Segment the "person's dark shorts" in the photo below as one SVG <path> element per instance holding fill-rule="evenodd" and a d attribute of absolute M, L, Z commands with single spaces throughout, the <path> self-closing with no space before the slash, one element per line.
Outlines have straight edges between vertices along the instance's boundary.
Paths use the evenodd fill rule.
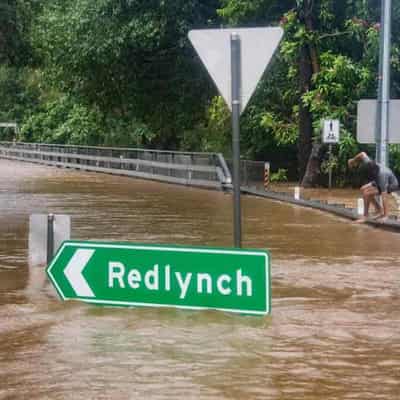
<path fill-rule="evenodd" d="M 384 192 L 391 193 L 399 190 L 399 185 L 398 181 L 396 177 L 393 173 L 389 172 L 384 172 L 379 174 L 378 179 L 376 183 L 378 189 L 380 193 Z"/>
<path fill-rule="evenodd" d="M 399 185 L 397 184 L 391 184 L 393 185 L 388 185 L 387 190 L 387 192 L 390 194 L 391 193 L 399 190 Z"/>

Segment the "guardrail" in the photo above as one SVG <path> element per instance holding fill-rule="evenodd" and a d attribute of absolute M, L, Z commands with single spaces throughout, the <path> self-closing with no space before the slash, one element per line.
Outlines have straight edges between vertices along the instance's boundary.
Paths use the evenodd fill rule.
<path fill-rule="evenodd" d="M 67 145 L 11 142 L 0 142 L 0 157 L 10 159 L 68 168 L 130 176 L 144 179 L 148 179 L 186 185 L 220 189 L 230 188 L 232 180 L 230 172 L 222 154 L 213 153 L 178 152 L 141 149 Z"/>
<path fill-rule="evenodd" d="M 240 168 L 241 186 L 247 187 L 251 187 L 259 189 L 264 189 L 265 167 L 265 161 L 256 161 L 244 159 L 240 159 Z M 231 158 L 226 160 L 228 167 L 231 171 L 233 167 Z"/>

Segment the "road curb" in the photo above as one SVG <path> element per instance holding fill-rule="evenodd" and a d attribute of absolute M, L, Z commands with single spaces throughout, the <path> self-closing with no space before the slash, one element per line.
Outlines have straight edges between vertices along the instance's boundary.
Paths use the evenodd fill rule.
<path fill-rule="evenodd" d="M 353 221 L 360 219 L 356 209 L 347 208 L 342 204 L 328 203 L 327 201 L 319 200 L 313 200 L 301 199 L 297 200 L 289 194 L 280 192 L 258 190 L 254 188 L 242 187 L 241 190 L 243 194 L 266 198 L 272 200 L 291 204 L 330 213 L 343 218 L 349 219 Z M 374 227 L 397 232 L 400 232 L 400 223 L 395 216 L 389 216 L 389 219 L 384 221 L 368 220 L 367 219 L 366 224 Z"/>

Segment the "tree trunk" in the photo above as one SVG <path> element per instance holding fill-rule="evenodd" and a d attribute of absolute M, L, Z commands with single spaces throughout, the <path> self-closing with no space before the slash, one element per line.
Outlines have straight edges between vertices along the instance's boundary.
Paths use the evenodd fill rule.
<path fill-rule="evenodd" d="M 319 183 L 321 175 L 320 170 L 320 163 L 321 159 L 320 155 L 322 146 L 319 144 L 313 144 L 312 149 L 308 162 L 305 174 L 303 178 L 301 186 L 306 187 L 313 187 Z"/>
<path fill-rule="evenodd" d="M 313 155 L 314 148 L 312 144 L 313 132 L 312 120 L 312 115 L 308 107 L 304 105 L 302 99 L 300 99 L 299 116 L 299 133 L 298 152 L 300 182 L 302 186 L 312 186 L 318 183 L 319 175 L 319 159 Z M 313 74 L 320 72 L 320 68 L 317 48 L 315 46 L 313 42 L 304 44 L 300 52 L 299 68 L 300 82 L 300 95 L 301 97 L 309 91 L 312 83 Z M 308 32 L 314 32 L 313 16 L 312 12 L 313 8 L 313 1 L 305 1 L 303 5 L 302 18 L 305 27 Z M 315 150 L 319 153 L 319 148 Z"/>
<path fill-rule="evenodd" d="M 303 46 L 300 53 L 299 64 L 300 95 L 299 112 L 299 128 L 298 151 L 299 174 L 300 182 L 302 182 L 306 169 L 312 147 L 312 135 L 313 131 L 312 124 L 312 116 L 308 107 L 303 103 L 302 98 L 303 95 L 308 92 L 311 83 L 312 73 L 312 67 L 307 46 Z"/>

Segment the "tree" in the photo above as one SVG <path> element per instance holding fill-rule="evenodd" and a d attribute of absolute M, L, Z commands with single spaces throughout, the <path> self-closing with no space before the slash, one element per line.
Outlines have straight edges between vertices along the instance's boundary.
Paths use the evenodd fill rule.
<path fill-rule="evenodd" d="M 32 54 L 28 39 L 28 34 L 32 13 L 33 6 L 29 0 L 9 0 L 0 3 L 0 95 L 2 100 L 0 103 L 0 122 L 6 122 L 15 121 L 20 123 L 23 118 L 35 107 L 38 101 L 38 91 L 33 82 L 32 76 L 33 72 L 30 68 L 32 60 Z"/>
<path fill-rule="evenodd" d="M 285 104 L 291 111 L 281 109 L 264 114 L 269 118 L 260 120 L 262 125 L 272 127 L 276 131 L 282 131 L 287 127 L 288 132 L 293 132 L 293 125 L 298 125 L 298 167 L 300 180 L 305 185 L 315 185 L 318 181 L 318 168 L 307 168 L 313 143 L 320 136 L 320 122 L 322 118 L 333 117 L 340 118 L 345 127 L 345 139 L 354 131 L 355 111 L 355 101 L 373 92 L 376 85 L 375 73 L 377 62 L 378 29 L 376 23 L 376 1 L 367 2 L 354 0 L 343 3 L 332 0 L 303 0 L 278 2 L 274 0 L 243 1 L 235 0 L 224 0 L 221 13 L 229 22 L 246 24 L 250 21 L 280 22 L 285 29 L 285 39 L 281 47 L 281 56 L 286 63 L 281 63 L 281 73 L 287 76 L 286 83 L 280 88 L 283 98 L 293 99 Z M 273 105 L 265 98 L 263 108 L 275 110 Z M 310 165 L 317 165 L 313 161 Z"/>
<path fill-rule="evenodd" d="M 104 115 L 104 121 L 112 119 L 141 121 L 157 134 L 146 144 L 166 148 L 177 147 L 184 130 L 204 115 L 202 106 L 208 97 L 209 86 L 193 72 L 199 69 L 187 39 L 189 29 L 197 25 L 207 25 L 215 20 L 216 0 L 179 0 L 166 2 L 162 0 L 102 0 L 94 2 L 90 0 L 52 0 L 46 2 L 36 24 L 33 41 L 41 56 L 48 80 L 54 88 L 63 93 L 68 93 L 91 107 L 97 107 Z"/>

